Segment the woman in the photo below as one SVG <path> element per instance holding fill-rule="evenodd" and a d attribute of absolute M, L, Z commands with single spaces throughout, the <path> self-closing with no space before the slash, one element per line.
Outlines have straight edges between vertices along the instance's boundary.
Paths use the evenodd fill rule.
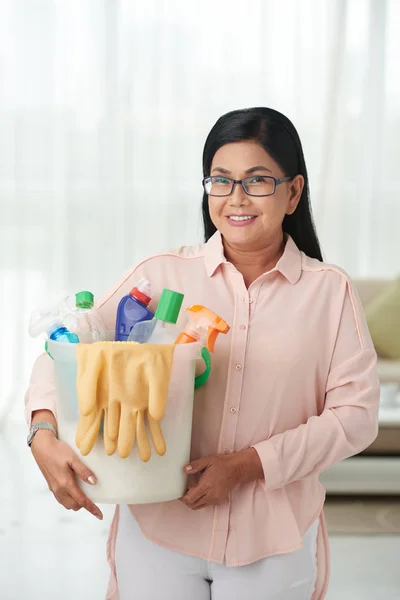
<path fill-rule="evenodd" d="M 206 243 L 149 258 L 126 276 L 98 307 L 108 328 L 113 328 L 118 301 L 142 275 L 157 283 L 156 303 L 164 286 L 184 293 L 186 304 L 205 304 L 232 325 L 230 334 L 219 338 L 210 382 L 197 392 L 194 413 L 191 464 L 186 466 L 191 485 L 182 500 L 154 505 L 117 507 L 109 539 L 108 554 L 112 572 L 107 599 L 226 600 L 319 600 L 325 597 L 329 570 L 328 542 L 323 514 L 324 490 L 318 479 L 321 472 L 333 464 L 366 448 L 376 437 L 379 396 L 376 369 L 376 357 L 357 295 L 347 275 L 339 268 L 323 263 L 310 209 L 307 173 L 301 143 L 293 124 L 281 113 L 264 107 L 230 112 L 219 119 L 206 140 L 203 158 L 204 181 L 203 212 Z M 85 508 L 100 518 L 100 510 L 82 494 L 73 476 L 95 483 L 95 475 L 82 465 L 70 447 L 57 440 L 53 432 L 41 429 L 32 441 L 32 452 L 57 500 L 70 510 Z M 52 363 L 45 354 L 36 362 L 26 400 L 28 422 L 45 421 L 56 427 Z"/>

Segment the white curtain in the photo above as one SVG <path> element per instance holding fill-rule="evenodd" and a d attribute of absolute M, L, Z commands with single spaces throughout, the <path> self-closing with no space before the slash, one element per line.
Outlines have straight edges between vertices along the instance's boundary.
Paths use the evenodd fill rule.
<path fill-rule="evenodd" d="M 9 412 L 9 399 L 16 399 L 14 415 L 22 415 L 22 396 L 34 358 L 44 342 L 28 338 L 28 316 L 39 300 L 62 289 L 90 289 L 99 296 L 142 258 L 160 250 L 201 241 L 201 156 L 206 134 L 220 115 L 235 108 L 261 105 L 274 107 L 291 117 L 301 135 L 309 171 L 313 208 L 325 259 L 342 265 L 352 276 L 393 277 L 400 269 L 400 172 L 396 160 L 400 155 L 400 37 L 395 24 L 400 22 L 400 3 L 396 0 L 203 0 L 199 2 L 171 0 L 0 0 L 0 410 Z"/>

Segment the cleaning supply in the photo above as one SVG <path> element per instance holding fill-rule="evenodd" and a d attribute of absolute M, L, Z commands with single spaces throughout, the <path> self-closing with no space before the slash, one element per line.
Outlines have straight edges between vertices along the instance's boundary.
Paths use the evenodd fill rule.
<path fill-rule="evenodd" d="M 163 344 L 174 344 L 179 331 L 176 325 L 184 297 L 181 293 L 164 288 L 154 317 L 150 322 L 149 320 L 138 323 L 134 326 L 127 341 L 135 341 L 140 343 Z"/>
<path fill-rule="evenodd" d="M 146 463 L 152 455 L 146 427 L 147 423 L 156 453 L 161 456 L 167 451 L 160 424 L 166 409 L 174 348 L 173 344 L 163 345 L 102 342 L 95 345 L 81 345 L 77 347 L 77 390 L 80 415 L 76 435 L 76 444 L 83 455 L 87 455 L 92 449 L 99 433 L 101 420 L 104 412 L 104 443 L 107 455 L 113 454 L 118 444 L 118 454 L 123 458 L 128 457 L 136 440 L 140 459 Z"/>
<path fill-rule="evenodd" d="M 175 341 L 175 344 L 182 344 L 200 341 L 210 352 L 214 352 L 215 343 L 217 338 L 220 333 L 227 334 L 230 329 L 229 325 L 220 317 L 205 307 L 200 305 L 192 305 L 186 309 L 189 320 L 183 332 L 179 334 Z"/>
<path fill-rule="evenodd" d="M 55 310 L 53 306 L 47 305 L 32 312 L 29 325 L 29 333 L 34 339 L 43 333 L 48 339 L 61 342 L 78 343 L 79 339 L 77 335 L 66 328 Z"/>
<path fill-rule="evenodd" d="M 111 345 L 105 341 L 95 344 L 79 344 L 76 349 L 77 372 L 76 379 L 76 386 L 79 410 L 79 418 L 76 433 L 75 442 L 82 455 L 86 456 L 92 449 L 98 436 L 103 420 L 103 433 L 104 447 L 107 455 L 113 455 L 117 447 L 116 440 L 111 439 L 108 432 L 108 412 L 110 388 L 109 371 L 109 353 L 111 349 Z"/>
<path fill-rule="evenodd" d="M 142 278 L 137 283 L 131 291 L 120 300 L 117 311 L 115 334 L 115 341 L 127 341 L 133 327 L 137 322 L 152 320 L 155 315 L 147 308 L 152 298 L 152 285 L 149 280 Z"/>
<path fill-rule="evenodd" d="M 192 433 L 193 410 L 195 395 L 195 364 L 201 352 L 200 343 L 174 345 L 173 358 L 165 414 L 159 423 L 166 446 L 166 453 L 162 456 L 157 453 L 152 442 L 150 431 L 148 433 L 152 454 L 149 462 L 144 462 L 140 459 L 136 442 L 128 458 L 122 458 L 117 451 L 109 457 L 104 448 L 104 433 L 109 437 L 109 432 L 99 432 L 92 450 L 83 457 L 76 443 L 77 427 L 80 420 L 80 432 L 83 437 L 95 419 L 90 414 L 85 417 L 86 422 L 82 428 L 77 391 L 77 373 L 78 367 L 77 352 L 86 347 L 90 354 L 106 342 L 91 345 L 63 343 L 48 340 L 49 349 L 54 359 L 53 365 L 56 391 L 55 396 L 58 432 L 60 439 L 71 447 L 83 461 L 86 466 L 95 473 L 98 481 L 95 486 L 78 479 L 77 484 L 93 502 L 111 504 L 144 504 L 169 501 L 182 497 L 187 490 L 188 478 L 182 466 L 189 464 Z M 138 345 L 111 341 L 108 343 L 123 347 Z M 215 352 L 219 351 L 218 341 Z"/>
<path fill-rule="evenodd" d="M 80 291 L 75 296 L 75 307 L 67 312 L 63 320 L 65 326 L 71 331 L 77 334 L 81 343 L 92 343 L 106 340 L 106 330 L 102 320 L 99 314 L 94 308 L 94 296 L 92 292 L 88 291 Z"/>
<path fill-rule="evenodd" d="M 210 373 L 212 361 L 210 352 L 214 352 L 215 343 L 217 338 L 220 333 L 227 334 L 230 329 L 227 323 L 214 313 L 205 307 L 200 305 L 193 305 L 185 309 L 189 320 L 183 331 L 178 336 L 175 341 L 176 345 L 198 342 L 202 344 L 201 356 L 206 366 L 204 371 L 202 362 L 197 361 L 196 370 L 195 389 L 203 385 L 208 379 Z"/>

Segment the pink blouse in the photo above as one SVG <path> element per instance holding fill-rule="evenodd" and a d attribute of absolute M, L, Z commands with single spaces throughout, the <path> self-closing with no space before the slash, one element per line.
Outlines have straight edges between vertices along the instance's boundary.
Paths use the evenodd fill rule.
<path fill-rule="evenodd" d="M 108 329 L 114 328 L 117 305 L 122 296 L 128 293 L 140 277 L 146 277 L 154 283 L 156 291 L 151 308 L 155 308 L 163 288 L 167 287 L 185 294 L 183 309 L 192 304 L 204 304 L 232 325 L 229 334 L 218 338 L 211 375 L 207 385 L 196 391 L 192 440 L 192 460 L 217 453 L 238 451 L 254 446 L 263 464 L 265 480 L 237 486 L 225 504 L 193 512 L 178 500 L 159 504 L 130 506 L 146 538 L 174 550 L 233 566 L 245 565 L 265 557 L 294 550 L 302 546 L 302 536 L 316 519 L 320 519 L 318 543 L 318 574 L 314 600 L 325 597 L 329 568 L 329 552 L 323 512 L 325 493 L 318 474 L 335 463 L 362 451 L 375 439 L 378 429 L 379 384 L 376 372 L 376 355 L 357 294 L 346 273 L 337 267 L 310 258 L 300 252 L 292 239 L 288 237 L 284 253 L 274 269 L 262 275 L 246 289 L 243 277 L 224 257 L 221 235 L 217 232 L 207 244 L 182 248 L 150 258 L 126 275 L 97 307 Z M 49 409 L 56 414 L 53 366 L 46 354 L 36 360 L 25 400 L 27 422 L 35 409 Z M 117 508 L 109 538 L 108 554 L 112 572 L 107 599 L 118 600 L 114 555 L 118 516 Z"/>

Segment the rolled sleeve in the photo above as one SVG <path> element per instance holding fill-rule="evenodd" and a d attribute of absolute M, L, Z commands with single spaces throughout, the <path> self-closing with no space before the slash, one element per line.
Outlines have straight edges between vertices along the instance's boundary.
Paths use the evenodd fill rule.
<path fill-rule="evenodd" d="M 43 354 L 38 357 L 33 366 L 30 382 L 30 384 L 25 394 L 25 418 L 29 428 L 31 425 L 33 412 L 37 410 L 50 410 L 56 419 L 56 390 L 54 378 L 54 367 L 53 362 L 47 354 Z"/>

